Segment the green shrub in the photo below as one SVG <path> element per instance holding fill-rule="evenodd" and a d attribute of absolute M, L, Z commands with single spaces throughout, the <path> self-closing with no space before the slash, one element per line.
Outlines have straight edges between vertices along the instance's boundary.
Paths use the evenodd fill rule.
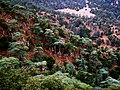
<path fill-rule="evenodd" d="M 83 71 L 81 71 L 79 70 L 76 75 L 75 77 L 79 80 L 80 80 L 85 83 L 92 85 L 96 82 L 95 81 L 94 77 L 91 73 Z"/>
<path fill-rule="evenodd" d="M 28 78 L 29 77 L 33 75 L 36 75 L 36 69 L 32 68 L 24 68 L 26 67 L 22 68 L 17 68 L 19 69 L 12 68 L 12 66 L 8 66 L 0 68 L 0 90 L 22 90 L 22 86 L 23 88 L 26 83 L 26 81 Z"/>
<path fill-rule="evenodd" d="M 83 90 L 81 89 L 76 88 L 72 85 L 69 85 L 67 86 L 66 86 L 64 90 Z"/>
<path fill-rule="evenodd" d="M 35 62 L 39 62 L 46 61 L 47 56 L 41 52 L 42 47 L 41 49 L 41 47 L 37 47 L 34 49 L 34 53 L 31 57 L 31 61 Z"/>
<path fill-rule="evenodd" d="M 13 19 L 9 21 L 11 22 L 9 23 L 13 24 L 17 24 L 19 22 L 15 19 Z"/>
<path fill-rule="evenodd" d="M 31 76 L 35 76 L 35 75 L 39 74 L 38 69 L 33 66 L 32 65 L 31 67 L 32 63 L 31 61 L 19 61 L 19 59 L 17 58 L 12 57 L 6 58 L 8 57 L 4 57 L 0 59 L 0 90 L 21 90 L 24 85 L 26 84 L 26 80 Z"/>
<path fill-rule="evenodd" d="M 117 79 L 120 77 L 120 67 L 115 67 L 110 70 L 110 75 L 112 78 Z"/>
<path fill-rule="evenodd" d="M 41 86 L 42 90 L 48 90 L 46 89 L 53 90 L 63 90 L 64 86 L 63 88 L 63 83 L 62 82 L 59 78 L 53 77 L 48 77 L 46 78 L 45 78 L 41 84 Z"/>
<path fill-rule="evenodd" d="M 110 86 L 107 88 L 101 89 L 104 90 L 120 90 L 120 86 Z"/>
<path fill-rule="evenodd" d="M 37 42 L 35 43 L 36 47 L 42 47 L 43 45 L 43 43 L 41 42 Z"/>
<path fill-rule="evenodd" d="M 24 88 L 23 86 L 23 90 L 29 90 L 27 89 L 32 90 L 93 90 L 93 88 L 91 86 L 81 82 L 76 79 L 72 78 L 72 79 L 66 76 L 69 74 L 65 73 L 58 72 L 52 75 L 44 76 L 45 75 L 40 75 L 32 77 L 31 77 L 27 80 L 27 84 L 26 84 Z"/>
<path fill-rule="evenodd" d="M 112 86 L 119 86 L 120 85 L 120 81 L 113 78 L 109 76 L 104 80 L 106 81 L 102 81 L 100 85 L 101 87 Z"/>
<path fill-rule="evenodd" d="M 4 57 L 6 58 L 2 58 L 0 61 L 0 67 L 2 67 L 8 65 L 19 65 L 20 63 L 18 58 L 10 57 L 8 58 Z"/>
<path fill-rule="evenodd" d="M 64 87 L 63 86 L 61 82 L 62 82 L 60 79 L 52 76 L 47 76 L 37 75 L 39 76 L 32 77 L 27 80 L 26 88 L 25 86 L 23 89 L 24 90 L 63 90 Z"/>

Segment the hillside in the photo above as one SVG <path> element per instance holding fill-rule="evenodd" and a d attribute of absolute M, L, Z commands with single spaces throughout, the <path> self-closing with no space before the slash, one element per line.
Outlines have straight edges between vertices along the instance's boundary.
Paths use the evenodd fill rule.
<path fill-rule="evenodd" d="M 41 0 L 30 0 L 29 2 L 25 1 L 24 2 L 20 1 L 9 2 L 4 1 L 0 0 L 0 82 L 0 90 L 61 90 L 120 90 L 120 34 L 119 17 L 118 19 L 119 12 L 115 13 L 115 17 L 110 17 L 106 16 L 107 12 L 104 12 L 106 8 L 100 10 L 104 10 L 101 14 L 97 14 L 101 11 L 96 12 L 92 9 L 92 11 L 96 16 L 88 18 L 89 17 L 80 17 L 66 13 L 57 12 L 53 10 L 59 9 L 63 9 L 66 7 L 71 7 L 71 3 L 66 0 L 50 0 L 46 0 L 45 2 Z M 82 0 L 72 0 L 73 4 L 72 3 L 74 10 L 78 3 L 81 9 L 86 3 Z M 87 3 L 91 9 L 95 3 L 93 2 L 97 2 L 98 7 L 104 1 L 100 3 L 95 0 L 91 1 L 91 3 Z M 41 5 L 38 7 L 35 2 Z M 53 9 L 49 11 L 47 8 Z M 59 5 L 57 5 L 61 2 L 64 2 Z M 51 6 L 55 3 L 54 7 Z M 117 8 L 119 9 L 119 4 Z M 32 6 L 34 2 L 34 6 Z"/>
<path fill-rule="evenodd" d="M 50 15 L 52 11 L 52 14 L 60 13 L 62 12 L 72 14 L 74 17 L 75 15 L 79 18 L 82 19 L 82 23 L 84 23 L 87 29 L 88 27 L 89 31 L 90 37 L 96 44 L 100 46 L 108 46 L 108 48 L 120 49 L 120 23 L 119 19 L 120 11 L 120 4 L 119 6 L 120 1 L 118 0 L 82 0 L 74 0 L 70 1 L 66 0 L 46 0 L 45 2 L 41 0 L 36 0 L 24 1 L 24 3 L 19 0 L 14 0 L 13 3 L 17 3 L 21 5 L 25 5 L 28 8 L 33 8 L 31 9 L 40 8 L 35 10 L 38 11 L 39 11 L 39 9 L 47 11 L 45 10 L 48 10 Z M 78 29 L 82 28 L 81 27 L 81 25 L 74 26 L 74 24 L 72 24 L 78 20 L 74 19 L 74 21 L 70 22 L 71 19 L 67 18 L 67 23 L 65 20 L 63 23 L 68 26 L 64 26 L 67 27 L 69 26 L 70 27 L 66 29 L 69 29 L 75 33 L 75 34 L 79 35 L 80 33 L 76 31 L 80 31 Z M 86 17 L 88 18 L 84 19 L 84 16 Z M 64 16 L 60 16 L 63 18 L 64 18 Z M 56 11 L 60 11 L 61 12 L 56 12 Z M 61 19 L 60 23 L 62 21 Z M 81 16 L 82 18 L 79 17 Z M 84 37 L 83 34 L 82 36 Z M 54 19 L 53 20 L 54 22 Z"/>

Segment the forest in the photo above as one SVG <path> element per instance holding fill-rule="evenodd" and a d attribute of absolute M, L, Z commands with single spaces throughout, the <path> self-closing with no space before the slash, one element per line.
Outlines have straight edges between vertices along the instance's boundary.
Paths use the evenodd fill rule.
<path fill-rule="evenodd" d="M 73 14 L 57 12 L 53 10 L 69 7 L 72 9 L 78 10 L 86 5 L 84 0 L 45 0 L 47 1 L 41 0 L 4 0 L 0 0 L 0 90 L 120 90 L 120 0 L 88 0 L 88 5 L 92 8 L 91 12 L 97 16 L 91 18 L 85 17 L 79 17 Z"/>

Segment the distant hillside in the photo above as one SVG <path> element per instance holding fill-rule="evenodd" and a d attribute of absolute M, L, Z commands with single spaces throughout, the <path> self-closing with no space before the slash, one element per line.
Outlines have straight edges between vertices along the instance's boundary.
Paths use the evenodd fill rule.
<path fill-rule="evenodd" d="M 36 6 L 39 7 L 43 6 L 44 7 L 48 9 L 52 9 L 53 10 L 65 8 L 70 7 L 68 8 L 79 10 L 79 9 L 84 7 L 85 5 L 85 0 L 8 0 L 14 4 L 20 4 L 24 3 L 24 5 L 29 6 L 31 4 Z"/>
<path fill-rule="evenodd" d="M 94 12 L 96 13 L 101 10 L 103 12 L 105 12 L 109 14 L 109 17 L 112 16 L 117 18 L 120 14 L 120 0 L 89 0 L 89 4 L 91 8 L 94 8 Z"/>

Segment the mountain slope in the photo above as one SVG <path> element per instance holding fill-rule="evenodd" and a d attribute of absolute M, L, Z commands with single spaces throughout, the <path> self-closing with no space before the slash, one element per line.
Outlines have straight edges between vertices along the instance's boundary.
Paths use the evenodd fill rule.
<path fill-rule="evenodd" d="M 106 17 L 98 17 L 98 16 L 91 18 L 82 17 L 78 17 L 74 15 L 67 14 L 51 11 L 46 11 L 40 8 L 38 13 L 37 10 L 27 8 L 18 4 L 14 5 L 1 1 L 0 4 L 0 63 L 0 73 L 1 77 L 3 83 L 0 84 L 0 87 L 5 89 L 10 87 L 19 88 L 20 86 L 20 90 L 23 88 L 27 89 L 31 87 L 31 88 L 35 89 L 36 88 L 44 90 L 46 88 L 52 90 L 58 89 L 65 90 L 70 88 L 70 90 L 78 89 L 79 90 L 93 90 L 93 88 L 91 87 L 104 89 L 104 87 L 112 88 L 119 88 L 120 80 L 119 82 L 120 68 L 120 61 L 119 40 L 116 36 L 118 32 L 111 32 L 112 26 L 118 29 L 117 22 L 113 22 L 114 18 L 110 19 Z M 107 47 L 106 43 L 103 42 L 109 38 L 108 44 L 111 40 L 111 48 Z M 66 74 L 70 78 L 68 78 L 60 73 L 54 75 L 50 75 L 58 72 L 56 71 L 60 71 Z M 65 86 L 71 84 L 67 87 Z M 81 81 L 85 83 L 81 83 Z M 60 89 L 64 87 L 64 89 Z M 58 77 L 54 76 L 57 75 Z M 105 39 L 103 40 L 100 39 Z M 50 88 L 49 86 L 50 83 Z"/>

